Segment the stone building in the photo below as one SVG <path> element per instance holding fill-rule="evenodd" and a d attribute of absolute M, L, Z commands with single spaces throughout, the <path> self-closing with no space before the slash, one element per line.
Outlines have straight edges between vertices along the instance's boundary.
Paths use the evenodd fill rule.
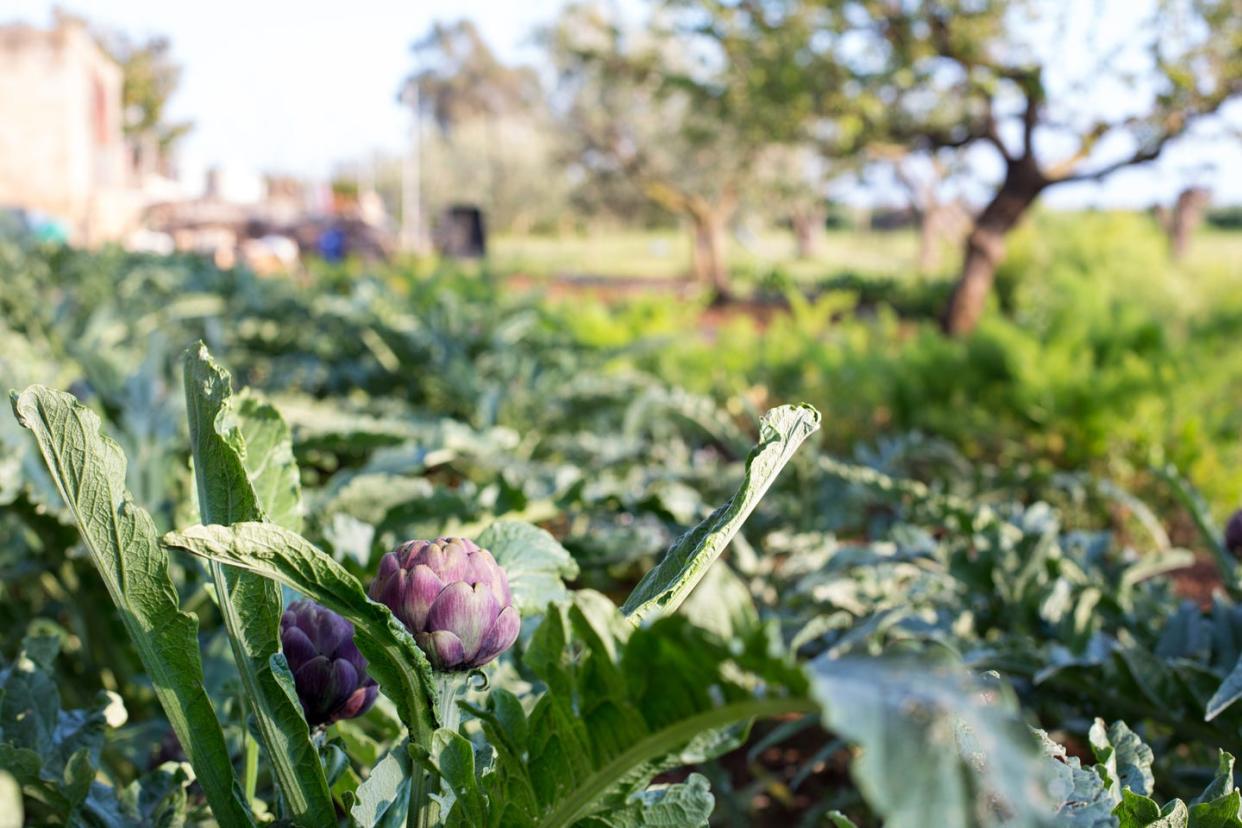
<path fill-rule="evenodd" d="M 91 245 L 121 237 L 135 222 L 140 206 L 139 194 L 130 186 L 122 119 L 122 70 L 104 53 L 81 20 L 59 14 L 52 30 L 44 30 L 22 24 L 0 25 L 0 207 L 15 207 L 47 214 L 65 225 L 74 243 Z"/>

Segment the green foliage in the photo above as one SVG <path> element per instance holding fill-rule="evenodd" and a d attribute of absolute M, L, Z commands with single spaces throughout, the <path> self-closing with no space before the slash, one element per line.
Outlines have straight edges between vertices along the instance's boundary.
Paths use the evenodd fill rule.
<path fill-rule="evenodd" d="M 240 795 L 212 703 L 205 689 L 196 635 L 197 619 L 179 609 L 177 595 L 150 516 L 135 504 L 124 487 L 126 460 L 117 444 L 101 433 L 99 417 L 68 395 L 36 386 L 13 396 L 13 409 L 20 423 L 33 433 L 50 474 L 80 530 L 85 543 L 147 671 L 152 676 L 154 690 L 212 806 L 215 817 L 224 826 L 253 824 Z"/>
<path fill-rule="evenodd" d="M 201 344 L 185 354 L 184 369 L 190 442 L 201 518 L 208 522 L 226 525 L 273 516 L 276 523 L 296 529 L 301 523 L 298 475 L 287 428 L 274 410 L 248 397 L 240 401 L 232 395 L 230 378 Z M 292 819 L 309 824 L 316 816 L 332 810 L 328 787 L 307 727 L 289 669 L 280 650 L 280 626 L 283 604 L 278 584 L 271 580 L 212 562 L 215 593 L 258 732 Z"/>
<path fill-rule="evenodd" d="M 681 538 L 666 552 L 664 557 L 636 586 L 623 607 L 625 614 L 639 623 L 651 615 L 664 615 L 675 612 L 738 531 L 800 444 L 819 428 L 819 412 L 809 406 L 788 406 L 767 412 L 760 424 L 760 441 L 747 458 L 745 476 L 737 493 L 723 506 Z"/>
<path fill-rule="evenodd" d="M 313 788 L 322 772 L 337 825 L 396 825 L 432 817 L 467 824 L 747 824 L 776 819 L 813 824 L 1035 824 L 1117 826 L 1123 815 L 1236 819 L 1216 750 L 1242 751 L 1236 682 L 1242 614 L 1229 591 L 1182 603 L 1185 564 L 1220 542 L 1211 510 L 1164 461 L 1180 449 L 1156 414 L 1200 407 L 1231 369 L 1222 349 L 1237 334 L 1224 285 L 1212 311 L 1170 305 L 1112 273 L 1080 326 L 1066 320 L 1074 300 L 1017 285 L 1014 304 L 973 339 L 955 344 L 888 310 L 881 290 L 858 319 L 853 298 L 838 291 L 813 302 L 791 295 L 792 313 L 762 330 L 745 318 L 723 323 L 707 344 L 687 331 L 698 309 L 594 311 L 567 329 L 564 311 L 500 293 L 493 282 L 456 275 L 323 278 L 309 286 L 221 271 L 196 261 L 0 248 L 0 381 L 20 385 L 46 379 L 73 388 L 81 403 L 37 388 L 18 398 L 39 439 L 0 417 L 0 643 L 15 658 L 3 681 L 26 682 L 37 664 L 63 713 L 97 724 L 105 688 L 123 697 L 128 723 L 92 731 L 89 763 L 71 772 L 54 739 L 36 741 L 39 763 L 2 765 L 22 790 L 33 823 L 72 824 L 73 811 L 116 826 L 183 812 L 190 823 L 209 820 L 204 775 L 188 786 L 160 707 L 162 674 L 122 645 L 134 616 L 114 610 L 108 575 L 130 578 L 124 606 L 173 593 L 202 619 L 199 633 L 177 636 L 178 665 L 201 653 L 202 675 L 176 671 L 216 704 L 224 763 L 244 762 L 256 695 L 230 655 L 229 621 L 212 600 L 210 569 L 188 554 L 165 555 L 153 538 L 216 560 L 233 583 L 279 581 L 351 617 L 385 694 L 365 717 L 334 725 L 317 738 L 320 756 L 287 767 L 260 761 L 252 799 L 256 821 L 292 816 L 284 773 Z M 379 555 L 403 539 L 465 533 L 491 548 L 508 569 L 526 624 L 516 647 L 469 682 L 456 708 L 406 632 L 362 591 Z M 69 482 L 109 479 L 90 503 L 115 503 L 126 486 L 148 515 L 118 567 L 95 571 L 96 554 L 117 545 L 92 520 L 139 513 L 64 504 L 41 447 L 89 445 Z M 825 445 L 840 448 L 852 463 L 803 447 L 818 418 L 802 407 L 759 418 L 765 400 L 808 390 L 827 406 Z M 1142 483 L 1166 513 L 1104 478 L 1055 468 L 1073 455 Z M 237 600 L 233 629 L 261 647 L 274 604 Z M 1203 377 L 1168 376 L 1185 401 L 1158 395 L 1140 380 L 1149 366 L 1203 366 Z M 1082 239 L 1069 239 L 1047 262 L 1071 275 L 1100 265 Z M 248 389 L 234 395 L 221 368 L 194 355 L 183 377 L 181 351 L 202 336 Z M 52 722 L 50 702 L 31 715 L 16 688 L 0 702 L 8 721 Z M 1036 749 L 1024 724 L 1037 721 L 1071 748 Z M 616 608 L 676 596 L 637 626 Z M 56 618 L 66 634 L 20 640 L 32 619 Z M 936 424 L 937 436 L 875 436 L 913 423 Z M 163 613 L 141 630 L 157 640 L 182 624 Z M 21 747 L 31 731 L 1 722 L 0 744 Z M 1117 383 L 1117 395 L 1092 408 L 1087 389 Z M 39 417 L 38 400 L 73 416 Z M 87 515 L 84 555 L 73 509 Z M 1118 220 L 1117 247 L 1139 226 Z M 1084 433 L 1116 437 L 1087 451 Z M 1158 324 L 1154 338 L 1125 316 Z M 128 468 L 100 431 L 126 450 Z M 594 342 L 592 315 L 608 324 Z M 1219 435 L 1201 443 L 1228 453 Z"/>
<path fill-rule="evenodd" d="M 499 521 L 491 525 L 475 538 L 477 544 L 490 552 L 506 573 L 516 606 L 522 614 L 538 613 L 550 603 L 560 603 L 569 599 L 564 583 L 578 577 L 579 567 L 566 549 L 548 532 L 530 524 L 516 521 Z"/>
<path fill-rule="evenodd" d="M 354 623 L 357 647 L 367 659 L 370 671 L 395 704 L 412 737 L 424 744 L 430 737 L 436 696 L 429 663 L 408 632 L 387 607 L 370 600 L 360 582 L 332 558 L 293 532 L 269 523 L 243 522 L 228 526 L 198 526 L 167 534 L 162 541 L 166 548 L 181 550 L 236 567 L 291 586 Z"/>

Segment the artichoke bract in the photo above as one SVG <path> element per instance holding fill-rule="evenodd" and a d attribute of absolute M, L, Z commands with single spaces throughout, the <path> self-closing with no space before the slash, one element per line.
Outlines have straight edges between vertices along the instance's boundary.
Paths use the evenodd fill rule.
<path fill-rule="evenodd" d="M 1227 550 L 1236 556 L 1242 557 L 1242 509 L 1238 509 L 1231 517 L 1226 526 L 1224 534 L 1224 542 Z"/>
<path fill-rule="evenodd" d="M 413 635 L 435 669 L 442 671 L 466 671 L 490 662 L 513 644 L 519 634 L 520 615 L 513 603 L 506 573 L 489 552 L 465 538 L 446 538 L 408 541 L 382 557 L 378 572 L 369 589 L 370 598 L 388 606 Z"/>
<path fill-rule="evenodd" d="M 309 725 L 313 727 L 360 716 L 372 706 L 378 692 L 377 682 L 366 674 L 367 662 L 354 643 L 354 626 L 341 616 L 309 600 L 292 602 L 286 609 L 281 620 L 281 637 L 282 649 L 294 677 L 295 687 Z"/>

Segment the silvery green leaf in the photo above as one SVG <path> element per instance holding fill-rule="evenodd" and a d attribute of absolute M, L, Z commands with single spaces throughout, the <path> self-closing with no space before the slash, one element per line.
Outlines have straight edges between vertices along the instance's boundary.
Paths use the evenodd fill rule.
<path fill-rule="evenodd" d="M 187 413 L 200 516 L 206 522 L 223 525 L 269 517 L 294 529 L 301 524 L 299 479 L 288 432 L 276 411 L 248 396 L 240 400 L 232 394 L 230 375 L 214 361 L 202 343 L 186 352 L 183 360 Z M 283 606 L 279 585 L 272 580 L 213 561 L 211 565 L 216 595 L 256 729 L 293 819 L 307 823 L 332 809 L 328 786 L 289 672 L 280 653 L 280 624 Z"/>
<path fill-rule="evenodd" d="M 622 607 L 623 612 L 636 622 L 673 612 L 683 602 L 749 516 L 801 443 L 819 428 L 820 413 L 808 404 L 771 409 L 761 420 L 759 441 L 747 458 L 743 480 L 733 497 L 702 522 L 674 542 L 657 565 L 639 582 Z"/>
<path fill-rule="evenodd" d="M 215 710 L 205 691 L 195 617 L 180 611 L 176 590 L 169 576 L 167 557 L 157 544 L 155 525 L 147 513 L 134 504 L 124 486 L 126 461 L 116 444 L 101 433 L 99 417 L 71 396 L 35 385 L 13 396 L 13 408 L 19 422 L 33 433 L 50 474 L 80 529 L 82 537 L 152 681 L 154 691 L 190 761 L 218 822 L 227 828 L 253 824 L 237 783 Z"/>

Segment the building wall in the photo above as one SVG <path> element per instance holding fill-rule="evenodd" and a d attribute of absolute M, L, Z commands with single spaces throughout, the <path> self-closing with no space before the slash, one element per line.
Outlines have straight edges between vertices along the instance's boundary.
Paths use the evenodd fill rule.
<path fill-rule="evenodd" d="M 81 22 L 63 17 L 51 32 L 20 25 L 0 27 L 0 206 L 15 206 L 47 213 L 67 223 L 74 242 L 92 244 L 119 237 L 133 221 L 137 200 L 128 195 L 121 104 L 122 72 L 101 50 Z"/>

